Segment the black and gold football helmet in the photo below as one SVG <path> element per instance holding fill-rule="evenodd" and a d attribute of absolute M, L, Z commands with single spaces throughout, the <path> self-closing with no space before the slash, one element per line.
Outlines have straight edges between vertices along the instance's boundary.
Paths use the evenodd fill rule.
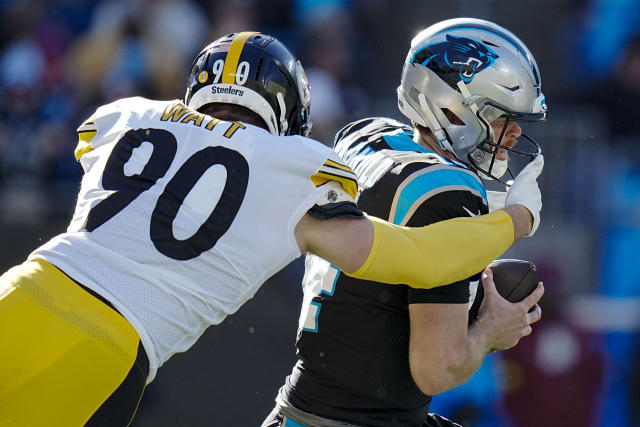
<path fill-rule="evenodd" d="M 189 75 L 185 102 L 190 108 L 198 109 L 207 104 L 214 103 L 228 103 L 243 106 L 258 114 L 266 123 L 271 134 L 279 135 L 298 135 L 307 136 L 312 125 L 309 118 L 310 106 L 310 87 L 302 65 L 284 45 L 274 37 L 257 32 L 240 32 L 224 36 L 205 47 L 194 60 Z"/>

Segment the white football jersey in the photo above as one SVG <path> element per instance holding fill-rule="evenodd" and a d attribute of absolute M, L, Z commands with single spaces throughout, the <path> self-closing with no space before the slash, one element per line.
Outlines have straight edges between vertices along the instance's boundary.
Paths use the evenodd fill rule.
<path fill-rule="evenodd" d="M 335 199 L 336 190 L 354 201 L 357 190 L 356 176 L 331 149 L 313 140 L 297 136 L 275 136 L 260 128 L 236 122 L 221 121 L 189 109 L 179 101 L 153 101 L 142 98 L 128 98 L 101 107 L 78 130 L 80 140 L 75 154 L 85 170 L 74 215 L 66 233 L 59 235 L 33 252 L 29 259 L 42 258 L 57 266 L 71 277 L 109 300 L 130 322 L 139 334 L 150 361 L 149 383 L 159 366 L 175 353 L 187 350 L 210 325 L 219 323 L 253 296 L 263 282 L 301 254 L 294 236 L 294 228 L 301 218 L 314 204 Z"/>

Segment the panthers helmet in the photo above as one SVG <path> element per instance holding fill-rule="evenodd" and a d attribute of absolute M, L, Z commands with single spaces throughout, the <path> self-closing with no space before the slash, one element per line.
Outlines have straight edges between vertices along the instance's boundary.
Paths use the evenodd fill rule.
<path fill-rule="evenodd" d="M 194 60 L 189 74 L 185 102 L 190 107 L 196 109 L 211 103 L 228 103 L 243 106 L 259 115 L 267 125 L 269 132 L 276 135 L 298 135 L 307 136 L 311 127 L 310 114 L 310 89 L 306 74 L 301 64 L 285 46 L 274 37 L 256 32 L 240 32 L 224 36 L 205 47 Z"/>
<path fill-rule="evenodd" d="M 457 18 L 443 21 L 426 28 L 413 39 L 404 66 L 398 93 L 399 110 L 412 121 L 430 129 L 441 147 L 455 155 L 459 160 L 469 163 L 483 175 L 499 180 L 507 170 L 507 161 L 498 160 L 496 156 L 503 134 L 496 139 L 490 123 L 500 117 L 506 117 L 503 133 L 510 121 L 538 122 L 546 119 L 547 107 L 541 89 L 540 73 L 534 58 L 523 42 L 510 32 L 500 26 L 488 21 L 470 18 Z M 526 149 L 501 147 L 513 153 L 528 156 L 530 161 L 541 152 L 540 146 L 532 139 L 523 133 L 522 137 L 528 142 Z"/>

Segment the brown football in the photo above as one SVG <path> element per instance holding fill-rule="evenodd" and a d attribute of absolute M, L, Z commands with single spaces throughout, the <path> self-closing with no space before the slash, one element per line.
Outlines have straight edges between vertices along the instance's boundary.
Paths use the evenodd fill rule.
<path fill-rule="evenodd" d="M 498 293 L 510 302 L 517 302 L 521 301 L 534 291 L 540 279 L 536 267 L 532 262 L 516 259 L 500 259 L 493 262 L 487 266 L 492 270 L 495 285 Z M 469 324 L 473 323 L 476 319 L 478 315 L 478 311 L 482 302 L 484 294 L 482 281 L 481 279 L 478 283 L 477 293 L 469 312 Z"/>

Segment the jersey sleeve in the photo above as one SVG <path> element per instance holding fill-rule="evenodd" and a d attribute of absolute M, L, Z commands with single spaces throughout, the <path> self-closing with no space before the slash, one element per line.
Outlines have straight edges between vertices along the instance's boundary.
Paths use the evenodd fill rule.
<path fill-rule="evenodd" d="M 427 199 L 416 208 L 415 212 L 408 221 L 406 225 L 410 227 L 416 227 L 426 225 L 453 218 L 472 216 L 465 210 L 477 209 L 476 213 L 486 214 L 486 209 L 481 209 L 473 195 L 463 190 L 451 190 L 440 193 Z M 475 275 L 470 278 L 446 286 L 429 289 L 418 289 L 410 288 L 408 292 L 408 303 L 451 303 L 455 304 L 468 303 L 470 296 L 469 281 L 476 279 Z M 470 209 L 465 207 L 470 205 Z"/>
<path fill-rule="evenodd" d="M 74 151 L 74 155 L 77 161 L 82 162 L 84 156 L 101 145 L 108 144 L 122 129 L 116 125 L 123 117 L 125 118 L 150 103 L 149 101 L 140 97 L 131 97 L 117 100 L 109 104 L 98 107 L 96 111 L 77 128 L 78 142 Z"/>
<path fill-rule="evenodd" d="M 346 139 L 350 139 L 351 140 L 356 139 L 360 136 L 362 136 L 360 131 L 366 127 L 371 124 L 372 119 L 363 119 L 350 123 L 345 126 L 337 132 L 334 138 L 334 147 Z"/>
<path fill-rule="evenodd" d="M 392 183 L 395 187 L 395 192 L 390 210 L 389 220 L 398 225 L 405 225 L 423 226 L 439 221 L 456 217 L 475 216 L 486 213 L 487 199 L 486 191 L 479 177 L 474 172 L 457 166 L 437 163 L 429 164 L 415 165 L 411 168 L 405 167 L 398 178 L 394 179 Z"/>
<path fill-rule="evenodd" d="M 340 145 L 357 143 L 359 139 L 367 140 L 374 138 L 378 138 L 380 134 L 387 132 L 401 130 L 408 133 L 412 133 L 414 129 L 393 119 L 382 117 L 369 117 L 348 124 L 336 133 L 334 140 L 334 147 Z"/>
<path fill-rule="evenodd" d="M 374 241 L 368 257 L 358 270 L 344 273 L 356 278 L 392 284 L 408 284 L 412 287 L 426 289 L 447 285 L 473 275 L 484 268 L 493 260 L 500 256 L 513 244 L 514 238 L 513 223 L 508 213 L 499 210 L 492 213 L 472 218 L 455 218 L 422 227 L 402 227 L 371 217 L 370 219 L 374 227 Z"/>
<path fill-rule="evenodd" d="M 453 218 L 475 216 L 487 213 L 486 193 L 480 180 L 473 172 L 459 167 L 440 164 L 434 164 L 415 169 L 410 169 L 405 173 L 407 177 L 397 191 L 391 213 L 394 223 L 414 227 L 420 227 Z M 408 303 L 450 303 L 457 304 L 468 303 L 470 297 L 469 280 L 476 280 L 472 277 L 446 286 L 429 289 L 419 289 L 409 288 L 408 295 Z"/>

